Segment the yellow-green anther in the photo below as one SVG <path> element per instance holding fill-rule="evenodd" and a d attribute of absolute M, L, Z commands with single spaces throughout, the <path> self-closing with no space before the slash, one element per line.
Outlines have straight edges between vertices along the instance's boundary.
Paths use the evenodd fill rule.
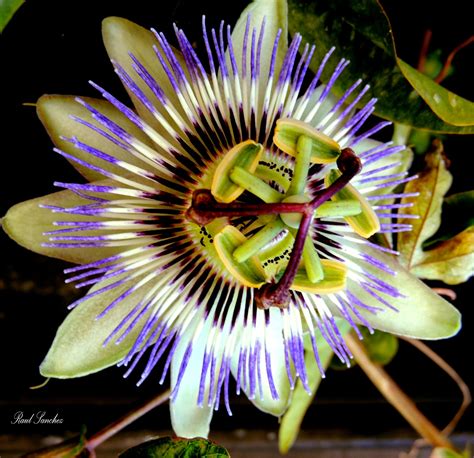
<path fill-rule="evenodd" d="M 335 162 L 341 153 L 341 149 L 338 143 L 329 137 L 305 122 L 293 119 L 281 119 L 277 121 L 273 140 L 279 149 L 290 155 L 295 157 L 297 153 L 297 147 L 298 139 L 302 136 L 308 137 L 312 140 L 311 147 L 311 162 L 315 163 L 324 164 Z"/>
<path fill-rule="evenodd" d="M 306 185 L 312 150 L 312 140 L 309 136 L 302 135 L 297 140 L 295 162 L 291 184 L 287 192 L 287 195 L 296 195 L 304 193 Z"/>
<path fill-rule="evenodd" d="M 357 200 L 354 199 L 352 200 L 326 201 L 315 210 L 315 216 L 320 217 L 341 217 L 352 216 L 357 215 L 361 213 L 361 203 Z"/>
<path fill-rule="evenodd" d="M 248 191 L 261 199 L 266 203 L 273 203 L 280 202 L 283 197 L 283 195 L 278 192 L 265 182 L 240 166 L 235 166 L 230 172 L 229 177 L 233 183 Z"/>
<path fill-rule="evenodd" d="M 305 242 L 302 255 L 305 269 L 308 278 L 312 283 L 316 283 L 320 281 L 324 278 L 324 273 L 322 264 L 320 258 L 312 241 L 310 236 L 306 236 Z"/>
<path fill-rule="evenodd" d="M 235 227 L 228 225 L 214 237 L 214 246 L 221 262 L 234 278 L 238 280 L 243 285 L 257 288 L 263 285 L 266 281 L 266 275 L 258 256 L 251 257 L 244 262 L 236 262 L 233 256 L 234 250 L 246 241 L 246 237 Z"/>
<path fill-rule="evenodd" d="M 290 180 L 277 171 L 269 168 L 263 165 L 258 165 L 255 171 L 255 175 L 261 179 L 265 180 L 266 182 L 270 182 L 274 181 L 276 183 L 286 192 L 290 185 Z"/>
<path fill-rule="evenodd" d="M 300 269 L 296 275 L 292 285 L 292 289 L 302 292 L 306 292 L 318 294 L 326 294 L 340 291 L 346 287 L 347 269 L 345 265 L 339 261 L 327 260 L 323 259 L 321 262 L 323 269 L 324 277 L 321 281 L 314 283 L 310 280 L 305 269 Z"/>
<path fill-rule="evenodd" d="M 353 200 L 357 200 L 360 205 L 361 212 L 353 216 L 344 216 L 344 218 L 347 222 L 354 230 L 358 234 L 365 238 L 368 238 L 380 230 L 380 223 L 378 217 L 375 212 L 367 201 L 351 184 L 347 184 L 344 188 L 332 197 L 333 202 L 341 202 Z M 326 187 L 330 186 L 340 175 L 339 171 L 333 170 L 325 177 L 325 183 Z"/>
<path fill-rule="evenodd" d="M 253 174 L 258 164 L 263 151 L 263 146 L 251 140 L 246 141 L 238 144 L 229 150 L 224 156 L 214 172 L 211 188 L 212 195 L 219 201 L 225 203 L 229 203 L 237 199 L 245 189 L 236 184 L 230 179 L 229 174 L 234 167 L 239 166 Z"/>
<path fill-rule="evenodd" d="M 233 252 L 233 256 L 236 261 L 241 263 L 258 254 L 262 248 L 266 246 L 270 242 L 286 227 L 278 216 L 275 220 L 265 226 L 253 236 L 249 238 Z"/>

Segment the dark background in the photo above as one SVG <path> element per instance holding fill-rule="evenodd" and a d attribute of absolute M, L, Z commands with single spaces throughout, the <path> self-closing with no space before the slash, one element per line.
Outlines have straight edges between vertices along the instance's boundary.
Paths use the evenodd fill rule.
<path fill-rule="evenodd" d="M 167 1 L 90 1 L 30 0 L 22 7 L 0 37 L 0 74 L 2 91 L 0 97 L 1 143 L 0 216 L 16 202 L 55 191 L 52 185 L 53 180 L 72 181 L 77 179 L 72 167 L 52 151 L 51 143 L 36 117 L 34 108 L 21 105 L 33 102 L 45 92 L 97 96 L 87 82 L 90 78 L 126 101 L 125 93 L 113 72 L 101 42 L 100 25 L 102 18 L 112 15 L 123 16 L 147 27 L 154 27 L 171 35 L 173 20 L 186 30 L 193 41 L 200 38 L 200 14 L 206 14 L 210 25 L 221 19 L 234 23 L 247 1 L 196 2 L 189 0 Z M 80 293 L 63 284 L 64 263 L 28 252 L 0 233 L 0 347 L 1 363 L 0 392 L 0 433 L 24 433 L 57 434 L 67 431 L 78 431 L 83 423 L 92 432 L 124 412 L 133 404 L 164 389 L 151 376 L 141 388 L 135 388 L 134 376 L 124 381 L 121 369 L 112 368 L 95 375 L 75 380 L 52 380 L 45 388 L 33 391 L 28 388 L 43 381 L 37 369 L 66 313 L 66 305 Z M 309 410 L 302 428 L 321 431 L 337 430 L 370 436 L 408 428 L 403 419 L 385 402 L 359 368 L 348 371 L 331 371 L 322 385 L 313 408 Z M 425 28 L 433 29 L 432 47 L 442 49 L 444 56 L 472 32 L 471 15 L 464 1 L 445 2 L 385 0 L 383 4 L 392 22 L 400 57 L 415 66 Z M 400 352 L 387 369 L 428 416 L 441 427 L 448 422 L 460 403 L 460 394 L 453 382 L 428 360 L 407 344 L 401 341 Z M 458 294 L 456 304 L 464 315 L 464 327 L 459 335 L 447 341 L 430 343 L 431 347 L 450 363 L 470 386 L 474 386 L 472 371 L 473 331 L 472 289 L 466 284 L 454 288 Z M 213 429 L 253 428 L 277 430 L 277 419 L 260 413 L 242 396 L 233 398 L 234 416 L 229 418 L 223 409 L 214 416 Z M 455 179 L 451 192 L 466 190 L 472 187 L 472 168 L 465 166 L 472 155 L 472 137 L 451 137 L 446 140 L 445 145 Z M 474 99 L 472 80 L 473 51 L 464 49 L 455 61 L 456 73 L 445 81 L 446 86 L 466 98 Z M 44 410 L 64 418 L 64 425 L 26 426 L 11 425 L 12 414 L 19 410 L 34 412 Z M 166 406 L 140 420 L 132 428 L 168 429 L 170 425 Z M 474 417 L 471 409 L 460 423 L 458 431 L 473 431 Z"/>

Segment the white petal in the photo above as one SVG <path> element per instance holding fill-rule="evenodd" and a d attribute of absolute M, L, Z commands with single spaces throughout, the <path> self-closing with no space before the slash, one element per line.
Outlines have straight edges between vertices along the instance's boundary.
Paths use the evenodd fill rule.
<path fill-rule="evenodd" d="M 254 405 L 264 412 L 277 416 L 281 416 L 287 409 L 290 401 L 291 391 L 290 384 L 286 370 L 285 357 L 285 351 L 282 331 L 283 327 L 281 312 L 273 307 L 270 311 L 270 322 L 264 331 L 261 326 L 256 328 L 257 338 L 265 336 L 266 341 L 265 346 L 270 358 L 273 383 L 278 394 L 278 399 L 273 399 L 266 367 L 265 354 L 265 348 L 263 348 L 260 357 L 260 366 L 262 381 L 262 397 L 257 387 L 255 398 L 248 397 Z M 231 363 L 231 370 L 234 377 L 237 377 L 239 357 L 239 351 L 236 351 Z M 242 387 L 247 396 L 250 396 L 250 391 L 249 382 Z M 262 310 L 257 313 L 263 315 Z"/>
<path fill-rule="evenodd" d="M 173 390 L 176 385 L 179 372 L 184 355 L 191 341 L 192 345 L 192 352 L 177 392 L 170 401 L 170 407 L 172 426 L 177 436 L 186 438 L 201 437 L 207 437 L 209 433 L 210 425 L 213 413 L 213 407 L 204 402 L 202 407 L 198 406 L 199 382 L 201 376 L 202 366 L 206 343 L 209 332 L 209 326 L 205 326 L 201 331 L 198 338 L 192 342 L 194 333 L 197 326 L 189 326 L 183 333 L 180 341 L 175 350 L 171 363 L 171 389 Z M 205 393 L 206 400 L 209 387 L 207 387 Z"/>

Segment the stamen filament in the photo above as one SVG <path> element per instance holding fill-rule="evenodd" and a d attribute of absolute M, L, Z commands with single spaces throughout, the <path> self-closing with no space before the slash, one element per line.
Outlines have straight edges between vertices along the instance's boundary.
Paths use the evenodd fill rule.
<path fill-rule="evenodd" d="M 312 142 L 311 138 L 303 135 L 301 135 L 297 141 L 295 164 L 291 183 L 287 193 L 288 196 L 302 194 L 304 193 L 307 181 L 307 177 L 310 164 L 312 149 Z"/>
<path fill-rule="evenodd" d="M 324 273 L 320 258 L 310 236 L 306 236 L 303 252 L 303 259 L 304 265 L 307 275 L 309 279 L 312 283 L 316 283 L 320 281 L 324 278 Z"/>
<path fill-rule="evenodd" d="M 258 197 L 267 203 L 274 203 L 282 201 L 283 196 L 264 181 L 254 175 L 241 167 L 236 166 L 232 169 L 228 177 L 236 184 Z"/>
<path fill-rule="evenodd" d="M 243 262 L 255 255 L 281 232 L 285 229 L 285 225 L 278 216 L 275 220 L 269 223 L 252 237 L 248 239 L 233 252 L 234 259 L 238 262 Z"/>

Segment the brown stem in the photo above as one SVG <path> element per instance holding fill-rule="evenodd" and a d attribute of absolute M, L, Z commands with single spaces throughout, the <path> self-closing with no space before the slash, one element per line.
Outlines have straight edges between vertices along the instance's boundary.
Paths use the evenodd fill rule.
<path fill-rule="evenodd" d="M 472 401 L 470 390 L 468 386 L 455 370 L 443 359 L 429 347 L 419 340 L 405 337 L 402 338 L 412 345 L 429 358 L 445 372 L 455 381 L 462 393 L 463 399 L 460 407 L 452 419 L 444 429 L 442 430 L 443 434 L 449 435 L 455 428 L 457 424 L 462 417 L 465 411 Z"/>
<path fill-rule="evenodd" d="M 215 199 L 210 190 L 206 189 L 197 189 L 193 194 L 191 207 L 187 211 L 187 217 L 200 225 L 205 225 L 220 217 L 249 216 L 255 216 L 271 214 L 292 213 L 304 213 L 311 203 L 261 203 L 255 204 L 238 202 L 224 203 L 219 202 Z"/>
<path fill-rule="evenodd" d="M 302 255 L 305 241 L 312 219 L 312 210 L 303 214 L 298 230 L 292 250 L 290 259 L 283 275 L 277 284 L 265 284 L 259 289 L 255 297 L 257 307 L 264 309 L 274 306 L 284 308 L 288 306 L 290 299 L 289 290 L 293 282 L 297 272 Z"/>
<path fill-rule="evenodd" d="M 425 32 L 423 39 L 422 45 L 420 51 L 417 68 L 420 72 L 424 73 L 427 55 L 432 36 L 432 32 L 429 28 Z"/>
<path fill-rule="evenodd" d="M 456 300 L 457 296 L 455 291 L 451 289 L 447 288 L 440 288 L 434 287 L 430 289 L 434 290 L 433 291 L 440 295 L 446 296 L 447 297 L 453 301 Z"/>
<path fill-rule="evenodd" d="M 448 73 L 452 63 L 452 61 L 458 52 L 465 47 L 474 42 L 474 34 L 467 39 L 461 43 L 455 48 L 453 50 L 449 55 L 446 60 L 442 69 L 438 75 L 434 80 L 438 84 L 442 82 L 446 77 Z"/>
<path fill-rule="evenodd" d="M 164 403 L 169 399 L 171 391 L 167 390 L 167 391 L 151 398 L 138 407 L 132 410 L 117 420 L 111 423 L 91 437 L 87 442 L 87 448 L 91 453 L 97 447 L 108 439 L 127 426 L 156 407 Z"/>
<path fill-rule="evenodd" d="M 454 451 L 455 449 L 453 445 L 418 409 L 415 404 L 400 388 L 384 369 L 381 365 L 373 362 L 368 355 L 362 343 L 352 333 L 347 335 L 345 339 L 348 346 L 355 359 L 361 368 L 376 387 L 392 406 L 394 406 L 400 413 L 423 438 L 434 447 L 444 447 Z"/>
<path fill-rule="evenodd" d="M 274 203 L 257 203 L 257 204 L 238 202 L 222 203 L 216 200 L 209 189 L 198 189 L 194 191 L 190 208 L 186 212 L 186 216 L 199 225 L 205 225 L 217 218 L 222 217 L 249 216 L 254 216 L 270 214 L 293 213 L 305 213 L 310 210 L 314 210 L 346 186 L 355 175 L 360 172 L 362 166 L 360 160 L 350 148 L 344 148 L 337 160 L 338 167 L 342 174 L 332 185 L 318 193 L 311 202 L 299 203 L 284 202 Z"/>

